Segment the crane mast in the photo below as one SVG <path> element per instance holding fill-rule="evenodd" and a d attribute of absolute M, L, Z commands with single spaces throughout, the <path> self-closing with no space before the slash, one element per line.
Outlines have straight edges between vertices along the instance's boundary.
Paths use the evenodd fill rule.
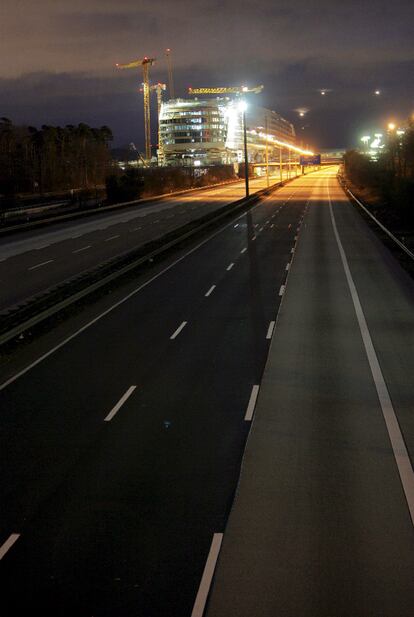
<path fill-rule="evenodd" d="M 151 86 L 150 85 L 150 90 L 156 92 L 157 100 L 158 124 L 158 155 L 159 163 L 162 163 L 164 159 L 164 155 L 161 137 L 161 133 L 160 116 L 162 101 L 162 95 L 163 91 L 165 91 L 167 87 L 165 83 L 160 83 L 160 82 Z"/>
<path fill-rule="evenodd" d="M 123 69 L 142 68 L 143 76 L 144 111 L 144 121 L 145 143 L 145 153 L 147 162 L 151 160 L 151 139 L 150 116 L 150 96 L 149 73 L 149 67 L 153 65 L 156 59 L 145 57 L 141 60 L 136 60 L 126 64 L 116 64 L 116 68 Z"/>
<path fill-rule="evenodd" d="M 172 66 L 171 49 L 167 48 L 165 51 L 166 60 L 167 64 L 168 71 L 169 89 L 169 96 L 170 100 L 175 98 L 174 90 L 173 73 Z"/>

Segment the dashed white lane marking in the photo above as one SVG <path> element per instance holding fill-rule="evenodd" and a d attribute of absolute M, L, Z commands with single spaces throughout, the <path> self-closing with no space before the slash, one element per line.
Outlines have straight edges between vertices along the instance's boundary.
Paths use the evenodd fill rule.
<path fill-rule="evenodd" d="M 295 242 L 296 241 L 298 240 L 298 236 L 296 234 L 294 237 Z"/>
<path fill-rule="evenodd" d="M 129 388 L 117 403 L 108 414 L 103 421 L 107 422 L 111 421 L 116 414 L 126 401 L 129 398 L 136 388 L 135 384 Z"/>
<path fill-rule="evenodd" d="M 176 329 L 174 333 L 171 335 L 170 340 L 172 340 L 176 338 L 184 328 L 187 324 L 187 321 L 183 321 L 180 326 Z"/>
<path fill-rule="evenodd" d="M 233 268 L 234 264 L 235 263 L 230 263 L 226 269 L 228 271 L 229 271 Z"/>
<path fill-rule="evenodd" d="M 274 223 L 273 222 L 270 226 L 270 228 L 273 228 L 274 227 Z"/>
<path fill-rule="evenodd" d="M 300 228 L 301 227 L 297 227 L 296 231 L 299 232 Z"/>
<path fill-rule="evenodd" d="M 140 230 L 142 227 L 140 226 L 138 227 L 136 227 L 131 230 L 130 231 L 132 232 Z M 167 218 L 169 218 L 168 216 Z"/>
<path fill-rule="evenodd" d="M 105 241 L 109 241 L 120 237 L 120 235 L 118 234 L 116 235 L 114 235 L 105 239 Z"/>
<path fill-rule="evenodd" d="M 247 421 L 251 421 L 253 417 L 254 410 L 255 408 L 258 395 L 260 386 L 258 385 L 254 385 L 252 389 L 247 409 L 246 411 L 244 420 Z"/>
<path fill-rule="evenodd" d="M 294 247 L 291 248 L 291 253 L 293 254 L 295 251 Z"/>
<path fill-rule="evenodd" d="M 212 285 L 208 291 L 206 292 L 205 297 L 209 297 L 213 291 L 216 287 L 216 285 Z"/>
<path fill-rule="evenodd" d="M 237 228 L 239 225 L 239 223 L 238 223 L 234 225 L 234 228 Z"/>
<path fill-rule="evenodd" d="M 281 285 L 279 292 L 279 296 L 283 296 L 283 295 L 285 291 L 286 285 L 282 284 L 284 285 Z"/>
<path fill-rule="evenodd" d="M 346 255 L 337 228 L 332 206 L 328 184 L 328 197 L 331 220 L 340 255 L 351 295 L 366 354 L 389 436 L 411 518 L 414 526 L 414 473 L 404 439 L 399 424 L 377 356 L 354 281 L 351 273 Z"/>
<path fill-rule="evenodd" d="M 240 252 L 242 254 L 243 254 L 247 251 L 247 247 L 243 248 Z"/>
<path fill-rule="evenodd" d="M 45 261 L 35 265 L 28 268 L 29 271 L 34 270 L 50 263 L 54 261 L 54 259 L 50 259 L 50 260 Z"/>
<path fill-rule="evenodd" d="M 291 262 L 287 263 L 285 270 L 288 271 L 289 271 L 290 267 L 290 263 Z"/>
<path fill-rule="evenodd" d="M 266 335 L 266 339 L 271 339 L 275 325 L 275 321 L 271 321 L 269 325 L 268 330 Z"/>
<path fill-rule="evenodd" d="M 264 226 L 260 227 L 259 232 L 262 232 L 264 228 L 262 227 Z"/>
<path fill-rule="evenodd" d="M 256 235 L 252 236 L 251 240 L 254 241 L 256 240 Z"/>
<path fill-rule="evenodd" d="M 3 558 L 17 540 L 20 536 L 20 534 L 14 533 L 9 536 L 9 537 L 0 548 L 0 560 L 3 559 Z"/>
<path fill-rule="evenodd" d="M 255 226 L 253 227 L 257 227 L 256 228 L 260 225 L 257 223 L 253 225 Z"/>
<path fill-rule="evenodd" d="M 143 289 L 172 269 L 178 264 L 197 251 L 203 246 L 221 234 L 233 224 L 233 220 L 218 230 L 213 233 L 163 269 L 145 282 L 141 284 L 84 325 L 43 354 L 27 365 L 21 370 L 13 375 L 5 381 L 0 382 L 0 392 L 23 376 L 31 370 L 91 327 L 107 315 L 111 313 L 137 294 Z M 236 220 L 243 219 L 247 214 L 239 214 Z M 254 210 L 260 206 L 256 205 L 251 209 Z"/>
<path fill-rule="evenodd" d="M 203 615 L 207 599 L 214 573 L 221 546 L 223 538 L 223 533 L 214 533 L 210 549 L 199 587 L 191 615 L 191 617 L 202 617 Z"/>
<path fill-rule="evenodd" d="M 81 248 L 77 249 L 72 252 L 74 254 L 87 250 L 91 248 L 91 245 L 87 245 L 89 246 L 85 246 Z"/>

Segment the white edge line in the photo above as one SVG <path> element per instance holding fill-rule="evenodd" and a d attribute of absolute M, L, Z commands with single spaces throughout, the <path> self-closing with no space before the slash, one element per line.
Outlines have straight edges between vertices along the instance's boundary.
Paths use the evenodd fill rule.
<path fill-rule="evenodd" d="M 104 421 L 107 422 L 111 421 L 116 414 L 126 401 L 129 398 L 136 388 L 135 384 L 129 388 L 105 418 Z"/>
<path fill-rule="evenodd" d="M 209 289 L 205 295 L 205 297 L 209 297 L 213 291 L 216 287 L 216 285 L 212 285 L 210 289 Z"/>
<path fill-rule="evenodd" d="M 3 559 L 3 558 L 17 540 L 20 536 L 20 534 L 14 533 L 9 536 L 9 537 L 3 544 L 0 548 L 0 560 Z"/>
<path fill-rule="evenodd" d="M 271 339 L 275 325 L 275 321 L 271 321 L 269 325 L 266 337 L 266 339 Z"/>
<path fill-rule="evenodd" d="M 171 335 L 170 340 L 172 340 L 176 338 L 188 323 L 187 321 L 183 321 L 180 326 L 176 329 L 174 333 Z"/>
<path fill-rule="evenodd" d="M 216 566 L 223 538 L 223 533 L 214 533 L 210 549 L 197 594 L 191 615 L 191 617 L 202 617 L 203 615 L 208 595 Z"/>
<path fill-rule="evenodd" d="M 414 473 L 406 446 L 391 399 L 379 362 L 355 284 L 351 273 L 346 255 L 338 231 L 333 211 L 329 188 L 327 183 L 329 206 L 332 225 L 353 303 L 362 339 L 383 415 L 400 477 L 402 486 L 406 499 L 413 526 L 414 524 Z"/>
<path fill-rule="evenodd" d="M 258 395 L 260 386 L 258 385 L 254 385 L 252 389 L 247 409 L 246 411 L 244 420 L 247 421 L 251 421 L 253 417 L 254 410 L 255 408 Z"/>
<path fill-rule="evenodd" d="M 83 332 L 107 315 L 126 302 L 155 280 L 167 272 L 218 235 L 222 233 L 228 228 L 234 224 L 234 222 L 245 217 L 247 213 L 243 212 L 229 223 L 216 231 L 158 273 L 149 279 L 90 321 L 41 356 L 4 382 L 0 384 L 0 391 L 1 391 L 53 354 Z M 251 212 L 258 208 L 267 199 L 265 198 L 260 202 L 247 211 Z M 270 195 L 266 198 L 270 199 L 273 195 Z"/>

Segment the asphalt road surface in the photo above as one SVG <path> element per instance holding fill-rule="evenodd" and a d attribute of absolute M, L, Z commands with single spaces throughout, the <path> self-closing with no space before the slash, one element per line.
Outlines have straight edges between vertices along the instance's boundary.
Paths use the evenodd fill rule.
<path fill-rule="evenodd" d="M 19 231 L 7 236 L 0 237 L 0 310 L 9 308 L 69 278 L 159 237 L 244 196 L 244 182 L 227 185 L 163 199 L 145 204 L 123 208 L 118 211 L 105 212 L 71 221 L 54 223 L 43 229 Z M 250 180 L 251 193 L 266 187 L 266 178 Z M 272 176 L 270 182 L 278 182 L 280 177 Z"/>
<path fill-rule="evenodd" d="M 370 231 L 329 172 L 314 193 L 302 227 L 261 386 L 254 421 L 246 449 L 237 496 L 225 531 L 207 617 L 276 617 L 412 617 L 414 613 L 414 478 L 412 465 L 414 449 L 414 283 Z"/>
<path fill-rule="evenodd" d="M 413 398 L 414 300 L 413 285 L 343 195 L 332 172 L 326 171 L 296 180 L 211 235 L 145 283 L 138 279 L 135 290 L 68 340 L 3 383 L 0 392 L 0 560 L 3 616 L 40 613 L 44 616 L 111 617 L 202 617 L 208 591 L 212 540 L 224 537 L 208 610 L 209 617 L 299 617 L 411 617 L 414 612 L 414 537 L 410 508 L 414 439 Z M 240 465 L 252 421 L 234 508 L 229 516 L 240 473 Z M 355 301 L 355 289 L 367 323 L 364 329 Z M 379 363 L 375 366 L 370 340 Z"/>
<path fill-rule="evenodd" d="M 233 220 L 168 269 L 140 288 L 122 303 L 32 367 L 1 387 L 0 480 L 0 561 L 2 588 L 2 616 L 39 613 L 43 615 L 181 617 L 191 614 L 213 531 L 224 529 L 238 479 L 241 458 L 250 423 L 245 417 L 253 385 L 260 381 L 279 304 L 301 218 L 317 178 L 311 175 L 289 184 L 245 214 Z"/>

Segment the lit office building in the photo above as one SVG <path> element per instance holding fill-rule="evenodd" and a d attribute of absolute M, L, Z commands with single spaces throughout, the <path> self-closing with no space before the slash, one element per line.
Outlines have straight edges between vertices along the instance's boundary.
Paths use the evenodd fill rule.
<path fill-rule="evenodd" d="M 237 99 L 217 98 L 213 99 L 200 100 L 176 99 L 162 103 L 160 118 L 160 136 L 164 160 L 166 165 L 197 165 L 229 164 L 240 162 L 244 159 L 243 150 L 243 129 L 242 116 Z M 292 124 L 273 111 L 249 104 L 246 114 L 247 137 L 249 162 L 258 163 L 265 161 L 266 135 L 285 144 L 295 145 L 295 132 Z"/>

